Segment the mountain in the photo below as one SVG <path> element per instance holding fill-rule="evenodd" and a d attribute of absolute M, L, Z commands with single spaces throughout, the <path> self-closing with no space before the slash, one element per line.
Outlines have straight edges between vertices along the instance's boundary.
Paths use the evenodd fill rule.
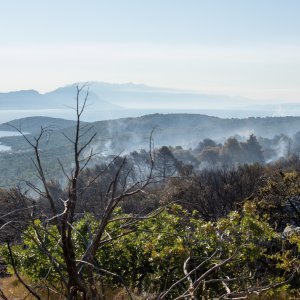
<path fill-rule="evenodd" d="M 76 84 L 72 84 L 72 85 L 60 88 L 45 94 L 42 96 L 45 98 L 46 102 L 54 108 L 62 107 L 66 108 L 67 106 L 71 107 L 75 107 L 76 88 Z M 102 96 L 97 94 L 91 89 L 89 89 L 88 100 L 88 106 L 93 109 L 98 110 L 111 110 L 122 109 L 122 107 L 116 104 L 111 103 L 103 98 Z M 83 102 L 85 95 L 84 91 L 80 98 Z"/>
<path fill-rule="evenodd" d="M 116 119 L 123 117 L 135 117 L 153 113 L 196 113 L 205 114 L 222 117 L 234 117 L 243 118 L 251 116 L 295 116 L 300 115 L 300 104 L 296 103 L 289 104 L 283 104 L 278 101 L 267 101 L 258 104 L 257 100 L 250 99 L 242 97 L 235 97 L 223 95 L 213 95 L 191 91 L 171 89 L 167 88 L 153 87 L 141 84 L 128 83 L 122 84 L 114 84 L 102 82 L 90 82 L 88 85 L 89 90 L 88 105 L 84 115 L 85 121 L 90 121 Z M 71 119 L 74 115 L 70 107 L 74 107 L 75 103 L 76 89 L 76 84 L 71 84 L 43 94 L 33 90 L 29 90 L 6 93 L 0 93 L 0 121 L 4 122 L 8 120 L 13 116 L 19 118 L 36 115 L 37 116 L 43 115 L 51 117 L 58 117 Z"/>
<path fill-rule="evenodd" d="M 43 96 L 38 92 L 34 90 L 23 90 L 21 91 L 12 92 L 6 93 L 0 93 L 0 108 L 3 109 L 29 109 L 33 107 L 37 109 L 45 106 L 45 104 L 43 100 Z"/>
<path fill-rule="evenodd" d="M 34 90 L 27 90 L 12 92 L 4 93 L 0 93 L 0 110 L 38 110 L 61 109 L 65 109 L 68 107 L 74 107 L 75 103 L 76 89 L 74 85 L 60 88 L 48 93 L 42 94 Z M 91 91 L 90 90 L 89 97 L 89 105 L 93 105 L 93 109 L 110 110 L 122 109 L 122 107 L 108 102 L 104 100 L 100 97 Z M 83 100 L 83 96 L 81 99 Z"/>
<path fill-rule="evenodd" d="M 132 109 L 180 109 L 195 108 L 199 109 L 216 108 L 221 109 L 227 107 L 240 107 L 252 101 L 246 98 L 203 94 L 196 92 L 172 89 L 153 87 L 140 84 L 126 83 L 128 84 L 113 84 L 101 82 L 90 82 L 88 86 L 89 88 L 89 96 L 88 101 L 91 108 L 95 110 L 119 110 L 123 108 Z M 74 106 L 74 99 L 76 95 L 76 84 L 72 84 L 57 89 L 48 93 L 42 94 L 34 90 L 28 90 L 5 93 L 0 93 L 0 109 L 24 109 L 28 110 L 33 109 L 62 109 L 70 106 Z"/>
<path fill-rule="evenodd" d="M 152 87 L 142 84 L 127 83 L 125 84 L 113 84 L 102 82 L 90 82 L 90 90 L 107 101 L 114 104 L 127 108 L 136 109 L 180 109 L 195 108 L 199 109 L 216 108 L 221 109 L 227 106 L 234 107 L 239 107 L 251 102 L 250 99 L 245 98 L 204 94 L 198 92 L 165 88 L 157 87 Z"/>

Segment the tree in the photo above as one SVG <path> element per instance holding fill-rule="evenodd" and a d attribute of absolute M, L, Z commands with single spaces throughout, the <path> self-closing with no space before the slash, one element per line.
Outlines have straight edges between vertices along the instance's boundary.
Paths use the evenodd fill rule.
<path fill-rule="evenodd" d="M 243 162 L 252 164 L 254 163 L 258 163 L 263 164 L 264 162 L 264 160 L 262 148 L 260 144 L 259 144 L 255 135 L 253 134 L 251 134 L 249 138 L 245 143 L 241 143 L 242 149 L 244 153 L 245 161 Z"/>
<path fill-rule="evenodd" d="M 224 163 L 227 164 L 231 165 L 235 165 L 239 164 L 243 162 L 242 151 L 242 150 L 241 146 L 239 142 L 235 137 L 230 137 L 232 138 L 228 138 L 224 145 L 222 149 L 222 154 Z"/>
<path fill-rule="evenodd" d="M 201 152 L 207 147 L 215 147 L 217 146 L 215 141 L 214 141 L 211 139 L 207 138 L 205 139 L 199 143 L 197 147 L 195 149 L 196 152 Z"/>
<path fill-rule="evenodd" d="M 32 230 L 26 232 L 24 237 L 36 246 L 41 256 L 45 257 L 50 264 L 49 273 L 54 270 L 63 286 L 59 291 L 56 286 L 46 287 L 56 293 L 64 293 L 67 299 L 99 299 L 99 293 L 97 287 L 97 280 L 104 275 L 112 275 L 105 265 L 99 265 L 96 255 L 99 249 L 112 241 L 111 234 L 108 230 L 108 224 L 119 221 L 114 218 L 114 213 L 120 203 L 126 199 L 143 191 L 150 185 L 153 179 L 152 171 L 154 163 L 152 157 L 152 133 L 150 139 L 150 144 L 148 172 L 141 174 L 139 178 L 132 182 L 134 167 L 128 166 L 127 157 L 115 157 L 104 171 L 110 168 L 117 160 L 118 162 L 103 197 L 104 209 L 98 213 L 94 230 L 89 232 L 88 238 L 80 241 L 86 245 L 83 252 L 78 253 L 74 237 L 78 234 L 74 226 L 78 216 L 85 212 L 85 206 L 79 205 L 84 193 L 102 176 L 106 176 L 103 170 L 92 177 L 86 185 L 80 185 L 80 179 L 84 172 L 95 155 L 93 148 L 93 142 L 96 136 L 91 126 L 81 124 L 81 118 L 86 106 L 89 94 L 86 85 L 76 87 L 76 105 L 74 109 L 76 114 L 76 123 L 74 135 L 64 137 L 71 143 L 73 150 L 73 165 L 72 170 L 68 172 L 62 161 L 58 160 L 67 182 L 67 187 L 59 200 L 54 192 L 53 184 L 47 179 L 39 146 L 44 136 L 48 132 L 48 128 L 41 128 L 39 135 L 33 138 L 27 137 L 19 128 L 15 128 L 21 133 L 34 152 L 33 162 L 36 168 L 41 185 L 39 186 L 27 181 L 29 187 L 49 204 L 49 214 L 45 215 L 43 211 L 36 211 L 37 205 L 30 209 L 24 200 L 22 205 L 27 205 L 25 210 Z M 118 223 L 121 228 L 136 223 L 140 217 L 132 215 Z M 8 250 L 11 264 L 17 276 L 19 277 L 12 249 L 8 242 Z M 40 299 L 37 291 L 20 280 L 33 296 Z M 58 236 L 56 240 L 56 249 L 54 252 L 49 241 L 54 236 Z M 64 205 L 58 205 L 60 201 Z"/>
<path fill-rule="evenodd" d="M 155 156 L 155 169 L 158 173 L 158 176 L 160 176 L 164 179 L 171 176 L 175 175 L 175 174 L 177 170 L 177 161 L 173 154 L 169 148 L 165 146 L 163 146 L 156 151 Z"/>
<path fill-rule="evenodd" d="M 216 165 L 220 160 L 220 151 L 219 147 L 205 147 L 202 151 L 199 157 L 200 159 L 200 161 L 206 162 L 210 165 Z"/>
<path fill-rule="evenodd" d="M 245 199 L 252 196 L 263 184 L 261 179 L 263 172 L 263 168 L 257 164 L 253 165 L 246 165 L 235 168 L 226 168 L 206 169 L 187 177 L 172 178 L 163 188 L 165 188 L 161 194 L 161 199 L 166 203 L 171 201 L 175 201 L 191 212 L 193 211 L 202 219 L 209 221 L 215 221 L 222 217 L 226 217 L 229 212 L 234 210 L 238 210 Z"/>

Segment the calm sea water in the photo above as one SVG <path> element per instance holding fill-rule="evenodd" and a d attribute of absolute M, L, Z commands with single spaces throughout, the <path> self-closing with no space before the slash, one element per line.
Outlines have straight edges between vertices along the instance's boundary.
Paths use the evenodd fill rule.
<path fill-rule="evenodd" d="M 11 136 L 16 136 L 21 135 L 17 132 L 5 131 L 0 131 L 0 137 Z M 0 152 L 6 151 L 10 151 L 11 149 L 11 147 L 4 145 L 0 143 Z"/>

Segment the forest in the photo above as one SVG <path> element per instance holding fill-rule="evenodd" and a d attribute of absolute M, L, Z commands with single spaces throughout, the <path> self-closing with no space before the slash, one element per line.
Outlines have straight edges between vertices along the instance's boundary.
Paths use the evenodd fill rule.
<path fill-rule="evenodd" d="M 94 130 L 94 125 L 81 121 L 86 107 L 88 92 L 77 86 L 75 121 L 63 132 L 53 131 L 50 125 L 41 126 L 39 131 L 29 134 L 15 123 L 9 125 L 22 136 L 5 139 L 15 141 L 15 146 L 26 150 L 4 155 L 0 158 L 11 164 L 15 157 L 24 162 L 21 168 L 32 168 L 31 174 L 16 185 L 14 180 L 10 186 L 0 190 L 1 213 L 0 218 L 0 298 L 5 299 L 248 299 L 281 299 L 296 298 L 300 296 L 299 266 L 300 236 L 300 143 L 299 132 L 289 136 L 286 131 L 272 137 L 257 136 L 250 133 L 246 138 L 236 134 L 223 140 L 205 137 L 190 147 L 163 144 L 163 138 L 156 146 L 155 133 L 156 129 L 148 127 L 148 135 L 142 149 L 133 149 L 114 155 L 95 148 L 95 141 L 101 139 Z M 102 144 L 108 148 L 119 142 L 114 139 Z M 49 146 L 58 134 L 62 135 L 53 148 Z M 59 144 L 63 138 L 67 145 Z M 54 156 L 57 164 L 52 166 Z"/>

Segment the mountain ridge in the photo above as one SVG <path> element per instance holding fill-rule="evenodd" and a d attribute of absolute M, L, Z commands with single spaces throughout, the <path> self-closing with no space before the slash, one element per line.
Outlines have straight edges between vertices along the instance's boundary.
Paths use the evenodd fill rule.
<path fill-rule="evenodd" d="M 249 98 L 237 96 L 215 95 L 202 93 L 195 91 L 158 87 L 154 87 L 143 84 L 127 83 L 112 83 L 91 81 L 87 86 L 89 90 L 88 106 L 86 111 L 87 121 L 91 120 L 96 121 L 98 117 L 103 120 L 113 118 L 119 118 L 123 116 L 130 117 L 134 117 L 155 112 L 180 112 L 187 111 L 191 112 L 195 110 L 200 113 L 224 117 L 235 116 L 233 117 L 260 116 L 277 116 L 300 115 L 300 103 L 281 103 L 277 100 L 271 104 L 267 101 L 258 103 L 257 101 Z M 3 115 L 5 110 L 18 110 L 17 116 L 21 117 L 33 115 L 45 115 L 72 118 L 67 108 L 75 106 L 76 85 L 85 85 L 80 82 L 66 85 L 45 93 L 41 93 L 35 90 L 24 90 L 6 93 L 0 93 L 0 113 L 2 109 L 1 121 L 8 120 L 7 116 Z M 84 97 L 84 93 L 80 96 Z"/>
<path fill-rule="evenodd" d="M 215 105 L 224 106 L 229 105 L 232 107 L 244 106 L 243 102 L 252 100 L 244 97 L 220 95 L 214 95 L 202 93 L 195 91 L 158 87 L 154 87 L 143 84 L 127 83 L 122 83 L 118 84 L 114 83 L 101 82 L 91 81 L 88 85 L 90 102 L 94 102 L 96 109 L 112 110 L 126 108 L 130 109 L 135 108 L 154 108 L 163 109 L 168 107 L 183 109 L 188 106 L 190 107 L 207 108 L 212 107 L 212 100 L 215 100 Z M 0 93 L 0 108 L 55 108 L 60 108 L 64 104 L 69 105 L 76 95 L 76 84 L 83 85 L 85 83 L 72 83 L 45 93 L 40 93 L 34 90 L 27 90 L 13 91 L 6 93 Z M 8 103 L 7 98 L 11 99 Z M 241 102 L 238 104 L 235 102 Z"/>

